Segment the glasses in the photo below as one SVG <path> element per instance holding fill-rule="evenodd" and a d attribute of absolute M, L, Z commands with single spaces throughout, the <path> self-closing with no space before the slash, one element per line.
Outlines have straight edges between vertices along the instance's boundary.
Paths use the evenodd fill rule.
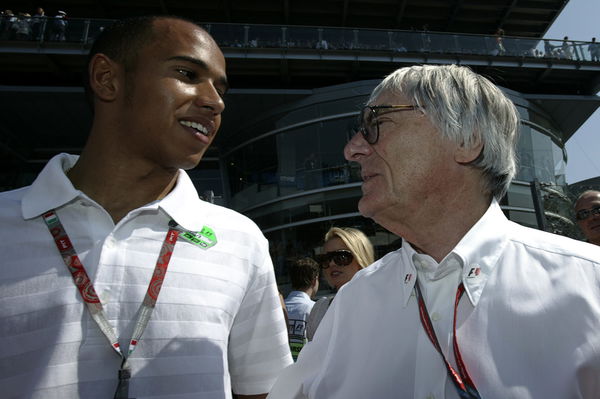
<path fill-rule="evenodd" d="M 337 266 L 348 266 L 353 261 L 354 257 L 350 251 L 346 250 L 336 250 L 320 255 L 316 255 L 316 259 L 320 264 L 322 269 L 327 269 L 332 259 Z"/>
<path fill-rule="evenodd" d="M 600 215 L 600 206 L 597 206 L 590 209 L 586 209 L 576 212 L 576 218 L 578 221 L 582 221 L 587 219 L 591 216 L 596 215 Z"/>
<path fill-rule="evenodd" d="M 377 143 L 379 136 L 379 123 L 377 119 L 380 115 L 382 110 L 389 110 L 383 114 L 396 111 L 402 111 L 413 110 L 421 108 L 413 105 L 376 105 L 374 106 L 365 106 L 362 110 L 360 115 L 358 131 L 362 134 L 365 140 L 371 145 Z"/>

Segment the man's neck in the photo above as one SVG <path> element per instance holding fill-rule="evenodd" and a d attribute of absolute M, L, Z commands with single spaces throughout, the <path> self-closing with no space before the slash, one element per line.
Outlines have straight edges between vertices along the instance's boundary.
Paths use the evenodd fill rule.
<path fill-rule="evenodd" d="M 309 288 L 305 290 L 301 290 L 309 296 L 309 298 L 312 298 L 314 294 L 313 289 L 311 288 Z"/>
<path fill-rule="evenodd" d="M 399 217 L 389 223 L 379 222 L 382 226 L 405 239 L 419 252 L 428 254 L 438 262 L 444 259 L 467 233 L 477 222 L 489 208 L 490 199 L 480 194 L 468 196 L 460 195 L 453 198 L 446 196 L 441 200 L 435 201 L 435 204 L 421 203 L 411 210 L 404 211 Z"/>
<path fill-rule="evenodd" d="M 162 199 L 172 190 L 176 183 L 178 173 L 177 169 L 167 170 L 146 164 L 139 161 L 104 155 L 98 152 L 84 150 L 76 164 L 66 173 L 75 188 L 80 190 L 104 208 L 110 215 L 116 224 L 131 211 L 153 201 Z"/>

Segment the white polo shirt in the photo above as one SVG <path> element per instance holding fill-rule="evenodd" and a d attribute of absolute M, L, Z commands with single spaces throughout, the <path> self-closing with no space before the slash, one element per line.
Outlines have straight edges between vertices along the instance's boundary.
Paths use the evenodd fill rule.
<path fill-rule="evenodd" d="M 78 157 L 62 154 L 51 160 L 31 186 L 0 194 L 0 346 L 0 391 L 3 398 L 109 398 L 114 396 L 120 360 L 89 314 L 40 214 L 55 208 L 96 289 L 123 348 L 127 348 L 140 303 L 143 299 L 171 218 L 188 230 L 199 231 L 205 226 L 212 228 L 218 241 L 214 247 L 204 249 L 180 237 L 176 244 L 155 310 L 140 343 L 130 359 L 133 374 L 130 384 L 130 398 L 231 398 L 231 392 L 248 395 L 268 392 L 279 372 L 291 362 L 285 325 L 266 239 L 252 221 L 234 211 L 201 201 L 187 174 L 181 170 L 175 188 L 163 199 L 132 211 L 115 226 L 107 212 L 83 193 L 74 189 L 64 172 L 72 167 Z M 123 196 L 136 187 L 124 187 Z"/>
<path fill-rule="evenodd" d="M 600 247 L 521 226 L 506 219 L 496 201 L 439 265 L 429 256 L 417 254 L 406 241 L 401 248 L 361 271 L 340 290 L 320 325 L 313 341 L 304 347 L 297 362 L 282 373 L 269 397 L 273 399 L 292 398 L 362 399 L 367 398 L 458 398 L 457 394 L 440 356 L 431 343 L 421 324 L 414 289 L 417 274 L 433 325 L 443 351 L 456 369 L 452 350 L 452 320 L 457 286 L 461 280 L 466 288 L 457 312 L 457 341 L 466 367 L 483 399 L 600 398 Z"/>

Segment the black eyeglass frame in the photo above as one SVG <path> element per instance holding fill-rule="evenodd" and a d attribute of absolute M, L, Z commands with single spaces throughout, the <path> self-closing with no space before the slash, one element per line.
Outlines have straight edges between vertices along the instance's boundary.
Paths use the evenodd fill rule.
<path fill-rule="evenodd" d="M 360 115 L 358 132 L 359 130 L 363 137 L 369 144 L 373 145 L 377 143 L 380 134 L 379 129 L 379 124 L 377 121 L 378 115 L 379 117 L 378 111 L 387 109 L 395 111 L 407 111 L 419 109 L 423 108 L 415 105 L 403 105 L 399 104 L 397 105 L 368 105 L 362 108 Z M 367 118 L 364 116 L 368 113 L 372 119 L 367 124 L 366 120 Z"/>
<path fill-rule="evenodd" d="M 577 221 L 581 221 L 585 220 L 594 215 L 600 215 L 600 206 L 596 206 L 589 209 L 583 209 L 576 212 L 576 217 Z"/>
<path fill-rule="evenodd" d="M 316 257 L 317 262 L 318 262 L 323 270 L 329 268 L 329 264 L 332 259 L 337 266 L 344 267 L 350 265 L 354 259 L 354 255 L 351 251 L 342 249 L 328 252 L 324 254 L 318 255 Z M 342 260 L 343 257 L 347 257 L 346 260 Z"/>

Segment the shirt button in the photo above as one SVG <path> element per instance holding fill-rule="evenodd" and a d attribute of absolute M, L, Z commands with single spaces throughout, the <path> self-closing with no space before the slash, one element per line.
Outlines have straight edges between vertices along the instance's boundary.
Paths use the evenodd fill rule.
<path fill-rule="evenodd" d="M 431 319 L 432 321 L 436 321 L 440 320 L 441 317 L 439 313 L 435 312 L 434 311 L 431 315 Z"/>
<path fill-rule="evenodd" d="M 106 304 L 110 302 L 110 296 L 111 298 L 110 291 L 109 289 L 106 290 L 99 294 L 99 298 L 102 304 Z"/>
<path fill-rule="evenodd" d="M 105 247 L 109 249 L 111 249 L 115 247 L 115 239 L 111 237 L 108 237 L 105 242 Z"/>

